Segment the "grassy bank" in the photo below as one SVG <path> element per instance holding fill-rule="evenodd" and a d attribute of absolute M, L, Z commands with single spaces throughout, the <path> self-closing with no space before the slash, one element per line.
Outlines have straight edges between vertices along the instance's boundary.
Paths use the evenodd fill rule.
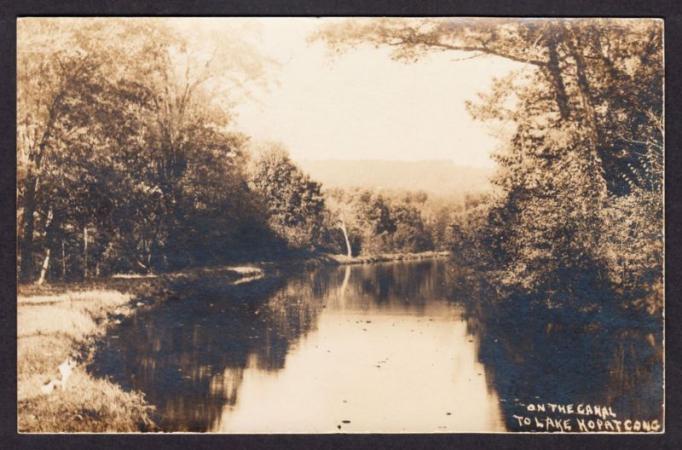
<path fill-rule="evenodd" d="M 86 369 L 92 358 L 96 340 L 105 334 L 108 328 L 138 310 L 164 300 L 169 283 L 188 282 L 206 275 L 221 275 L 234 282 L 247 281 L 263 276 L 263 271 L 253 266 L 215 269 L 199 269 L 156 277 L 123 276 L 84 283 L 40 286 L 32 285 L 20 286 L 18 294 L 17 377 L 18 424 L 19 432 L 128 432 L 156 430 L 153 407 L 146 402 L 142 393 L 125 391 L 119 386 L 107 380 L 93 377 Z M 70 358 L 76 363 L 63 389 L 60 385 L 46 393 L 45 384 L 62 378 L 58 367 Z"/>
<path fill-rule="evenodd" d="M 104 334 L 109 324 L 131 314 L 134 309 L 133 294 L 110 290 L 63 291 L 59 288 L 53 293 L 44 288 L 42 293 L 33 295 L 19 294 L 18 299 L 17 373 L 18 425 L 21 432 L 137 431 L 154 429 L 151 407 L 145 403 L 142 393 L 124 392 L 120 387 L 105 380 L 94 378 L 84 369 L 91 355 L 90 348 L 95 339 Z M 42 390 L 45 383 L 62 378 L 57 367 L 70 357 L 77 363 L 64 388 L 59 387 L 47 393 Z"/>

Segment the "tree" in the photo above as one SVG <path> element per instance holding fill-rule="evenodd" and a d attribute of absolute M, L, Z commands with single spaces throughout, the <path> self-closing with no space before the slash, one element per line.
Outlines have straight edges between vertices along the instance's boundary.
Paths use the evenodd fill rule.
<path fill-rule="evenodd" d="M 338 230 L 342 233 L 346 256 L 351 259 L 353 252 L 349 233 L 350 219 L 353 215 L 350 204 L 342 202 L 343 196 L 343 190 L 333 190 L 326 192 L 325 201 L 329 214 L 327 222 L 325 226 L 329 231 L 334 230 Z"/>
<path fill-rule="evenodd" d="M 402 202 L 392 206 L 391 214 L 395 221 L 396 225 L 396 229 L 392 237 L 392 245 L 394 249 L 400 251 L 419 252 L 433 249 L 433 245 L 432 238 L 427 230 L 421 213 L 419 209 L 411 204 Z"/>
<path fill-rule="evenodd" d="M 302 172 L 290 159 L 286 151 L 281 145 L 273 144 L 264 149 L 255 162 L 251 180 L 255 191 L 259 193 L 267 209 L 269 216 L 269 224 L 276 233 L 284 238 L 292 247 L 312 249 L 319 244 L 323 229 L 325 206 L 324 198 L 321 192 L 321 185 Z"/>
<path fill-rule="evenodd" d="M 358 193 L 354 203 L 354 212 L 356 216 L 356 222 L 362 234 L 362 252 L 366 254 L 375 254 L 389 249 L 391 236 L 396 230 L 396 224 L 394 219 L 391 215 L 390 207 L 388 202 L 383 195 L 366 190 Z"/>
<path fill-rule="evenodd" d="M 158 69 L 145 78 L 144 88 L 150 93 L 154 106 L 148 126 L 151 132 L 149 143 L 151 148 L 152 188 L 157 193 L 161 210 L 149 224 L 142 247 L 148 255 L 147 270 L 151 269 L 151 253 L 161 254 L 156 260 L 157 267 L 180 267 L 197 262 L 216 261 L 221 253 L 224 258 L 245 245 L 236 235 L 249 235 L 248 229 L 260 238 L 263 232 L 258 223 L 261 218 L 256 210 L 255 198 L 248 188 L 245 172 L 246 156 L 244 151 L 245 137 L 228 132 L 231 118 L 230 108 L 236 96 L 244 93 L 245 79 L 261 81 L 266 61 L 253 48 L 236 38 L 226 39 L 214 33 L 188 33 L 182 20 L 150 22 L 171 29 L 172 40 L 161 41 L 165 45 L 158 56 L 160 62 Z"/>

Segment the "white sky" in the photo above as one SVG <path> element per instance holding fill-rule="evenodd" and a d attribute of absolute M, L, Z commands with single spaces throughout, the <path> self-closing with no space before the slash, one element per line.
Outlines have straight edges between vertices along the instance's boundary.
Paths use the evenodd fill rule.
<path fill-rule="evenodd" d="M 305 39 L 326 19 L 255 18 L 251 19 L 193 19 L 191 26 L 224 30 L 239 23 L 245 30 L 241 37 L 247 37 L 264 54 L 278 62 L 278 66 L 267 72 L 271 82 L 269 88 L 254 84 L 251 97 L 241 99 L 236 106 L 235 128 L 251 136 L 256 141 L 276 141 L 284 144 L 294 159 L 361 159 L 416 160 L 449 159 L 459 165 L 489 167 L 495 164 L 488 158 L 499 142 L 488 134 L 485 124 L 473 120 L 465 108 L 465 100 L 475 100 L 476 93 L 487 91 L 493 78 L 502 76 L 520 65 L 500 58 L 487 56 L 465 60 L 455 61 L 470 54 L 453 52 L 432 54 L 416 63 L 408 64 L 391 60 L 387 50 L 362 47 L 332 58 L 322 42 L 308 43 Z M 233 23 L 223 29 L 226 20 Z"/>

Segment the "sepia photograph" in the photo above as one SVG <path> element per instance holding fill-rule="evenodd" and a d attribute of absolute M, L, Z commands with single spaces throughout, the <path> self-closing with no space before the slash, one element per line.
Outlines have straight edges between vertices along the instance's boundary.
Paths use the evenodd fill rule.
<path fill-rule="evenodd" d="M 18 433 L 194 433 L 263 434 L 528 433 L 657 434 L 665 433 L 664 234 L 664 21 L 650 18 L 368 17 L 21 17 L 16 20 L 16 221 L 17 331 L 16 408 Z"/>

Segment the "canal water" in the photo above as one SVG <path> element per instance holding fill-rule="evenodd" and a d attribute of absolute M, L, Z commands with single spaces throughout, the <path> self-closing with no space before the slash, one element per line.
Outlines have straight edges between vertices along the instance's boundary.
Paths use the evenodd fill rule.
<path fill-rule="evenodd" d="M 164 430 L 236 433 L 347 433 L 558 431 L 550 420 L 549 429 L 526 425 L 521 417 L 547 419 L 553 405 L 586 405 L 610 407 L 619 420 L 662 420 L 662 358 L 660 329 L 633 319 L 571 321 L 554 317 L 554 313 L 527 311 L 489 311 L 481 286 L 472 288 L 463 271 L 445 260 L 323 268 L 295 271 L 236 286 L 214 277 L 172 287 L 172 299 L 126 320 L 106 335 L 90 369 L 128 388 L 142 391 L 157 410 L 157 421 Z M 549 411 L 540 418 L 538 407 Z M 567 418 L 556 411 L 552 418 Z"/>

